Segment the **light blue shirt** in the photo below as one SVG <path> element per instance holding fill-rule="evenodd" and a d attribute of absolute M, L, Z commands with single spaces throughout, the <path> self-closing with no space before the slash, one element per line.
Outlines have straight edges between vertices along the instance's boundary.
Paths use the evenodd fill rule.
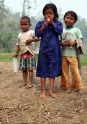
<path fill-rule="evenodd" d="M 70 27 L 72 28 L 65 28 L 63 29 L 62 38 L 62 42 L 64 42 L 68 40 L 71 40 L 73 42 L 77 39 L 82 39 L 82 35 L 80 29 L 79 29 L 75 27 Z M 62 48 L 62 56 L 65 56 L 76 57 L 76 44 L 71 47 L 67 46 L 64 48 Z"/>

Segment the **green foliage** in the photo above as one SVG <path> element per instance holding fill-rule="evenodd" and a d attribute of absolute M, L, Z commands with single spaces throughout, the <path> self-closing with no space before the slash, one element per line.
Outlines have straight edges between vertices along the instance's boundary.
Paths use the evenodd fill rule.
<path fill-rule="evenodd" d="M 87 65 L 87 45 L 84 45 L 84 54 L 82 55 L 81 56 L 82 65 Z"/>
<path fill-rule="evenodd" d="M 31 3 L 34 2 L 36 5 L 36 0 L 23 0 L 23 3 L 22 8 L 23 12 L 19 13 L 20 12 L 12 13 L 12 11 L 8 8 L 6 8 L 4 4 L 4 0 L 0 0 L 0 19 L 3 21 L 0 21 L 0 52 L 11 52 L 15 50 L 16 46 L 17 45 L 15 45 L 18 39 L 17 38 L 18 34 L 20 31 L 20 26 L 19 28 L 20 22 L 21 14 L 23 14 L 23 13 L 27 15 L 28 16 L 29 16 L 33 13 L 30 10 L 33 8 Z M 84 19 L 80 17 L 79 16 L 77 23 L 74 25 L 79 28 L 80 28 L 81 31 L 83 36 L 84 42 L 84 44 L 87 44 L 87 23 L 86 19 Z M 39 15 L 43 13 L 41 11 L 37 16 L 37 18 L 33 16 L 31 16 L 31 23 L 32 25 L 30 29 L 36 30 L 35 29 L 36 23 L 40 20 L 44 19 L 43 18 L 43 16 Z M 63 22 L 64 25 L 63 16 L 60 8 L 59 13 L 60 16 L 59 21 L 60 19 L 62 23 Z M 36 47 L 37 45 L 39 43 L 36 43 Z"/>
<path fill-rule="evenodd" d="M 81 57 L 82 63 L 83 66 L 87 66 L 87 56 L 83 56 Z"/>
<path fill-rule="evenodd" d="M 6 16 L 7 10 L 5 9 L 4 0 L 0 0 L 0 21 L 1 23 Z"/>
<path fill-rule="evenodd" d="M 12 48 L 11 50 L 11 43 L 12 45 L 11 41 L 12 39 L 16 39 L 15 38 L 14 32 L 12 32 L 11 30 L 5 33 L 3 32 L 0 32 L 0 40 L 1 48 L 5 48 L 5 50 L 3 51 L 7 52 L 11 52 Z"/>
<path fill-rule="evenodd" d="M 87 23 L 85 18 L 83 18 L 79 17 L 78 20 L 75 25 L 77 27 L 81 30 L 83 38 L 83 39 L 87 39 Z M 86 43 L 86 42 L 85 41 L 85 43 Z"/>
<path fill-rule="evenodd" d="M 4 22 L 0 22 L 0 52 L 9 52 L 13 51 L 13 50 L 16 45 L 14 44 L 17 43 L 13 41 L 17 41 L 17 37 L 19 29 L 19 22 L 15 21 L 17 20 L 12 19 L 12 16 L 11 19 L 9 18 L 11 17 L 7 16 L 7 18 L 2 21 Z M 10 21 L 8 21 L 9 19 L 10 19 Z"/>

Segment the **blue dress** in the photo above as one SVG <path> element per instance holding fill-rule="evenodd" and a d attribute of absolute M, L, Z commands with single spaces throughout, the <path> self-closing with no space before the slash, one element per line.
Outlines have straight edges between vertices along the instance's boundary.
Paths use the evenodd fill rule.
<path fill-rule="evenodd" d="M 59 35 L 61 35 L 63 30 L 63 27 L 61 21 L 60 23 L 57 19 L 55 20 L 54 21 L 54 26 L 53 26 L 50 24 L 45 28 L 42 34 L 40 33 L 40 29 L 42 26 L 44 22 L 45 21 L 39 21 L 36 25 L 35 31 L 35 35 L 38 37 L 41 37 L 40 48 L 39 50 L 38 61 L 37 67 L 36 74 L 37 77 L 46 78 L 54 78 L 60 76 L 61 76 L 62 72 L 62 58 L 61 51 L 60 42 L 58 36 Z"/>

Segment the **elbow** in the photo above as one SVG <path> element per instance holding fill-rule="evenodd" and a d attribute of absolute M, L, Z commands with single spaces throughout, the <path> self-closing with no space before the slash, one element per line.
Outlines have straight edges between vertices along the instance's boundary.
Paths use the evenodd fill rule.
<path fill-rule="evenodd" d="M 63 31 L 62 29 L 59 31 L 59 35 L 61 35 Z"/>
<path fill-rule="evenodd" d="M 35 36 L 39 38 L 40 36 L 41 38 L 41 34 L 39 32 L 35 32 Z"/>

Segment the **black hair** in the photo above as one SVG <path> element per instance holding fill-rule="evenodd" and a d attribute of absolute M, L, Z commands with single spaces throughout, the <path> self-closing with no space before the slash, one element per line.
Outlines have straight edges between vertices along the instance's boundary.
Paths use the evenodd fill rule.
<path fill-rule="evenodd" d="M 75 20 L 75 22 L 76 22 L 78 18 L 76 13 L 73 11 L 67 11 L 64 16 L 64 20 L 65 18 L 68 14 L 69 14 L 73 16 Z"/>
<path fill-rule="evenodd" d="M 51 8 L 53 10 L 55 19 L 57 18 L 58 20 L 59 15 L 58 14 L 56 5 L 53 4 L 53 3 L 49 3 L 45 5 L 43 9 L 43 14 L 45 17 L 45 13 L 46 9 L 50 9 Z"/>
<path fill-rule="evenodd" d="M 22 16 L 20 20 L 25 19 L 27 19 L 29 22 L 30 24 L 30 18 L 27 16 L 23 16 L 23 18 Z"/>

